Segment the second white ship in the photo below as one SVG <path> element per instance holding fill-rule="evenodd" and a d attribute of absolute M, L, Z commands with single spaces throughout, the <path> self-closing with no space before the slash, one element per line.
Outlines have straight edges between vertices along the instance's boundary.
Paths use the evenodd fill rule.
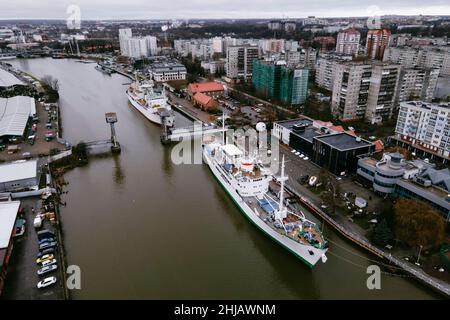
<path fill-rule="evenodd" d="M 173 127 L 174 123 L 174 113 L 170 105 L 168 104 L 166 95 L 163 88 L 161 91 L 155 90 L 155 87 L 152 81 L 148 81 L 141 83 L 136 80 L 129 87 L 126 92 L 128 99 L 132 106 L 150 121 L 160 126 L 164 121 L 165 127 Z"/>

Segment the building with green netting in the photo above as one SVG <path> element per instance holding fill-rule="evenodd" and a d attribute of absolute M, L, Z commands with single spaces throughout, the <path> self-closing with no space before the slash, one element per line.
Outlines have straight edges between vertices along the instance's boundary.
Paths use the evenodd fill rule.
<path fill-rule="evenodd" d="M 256 91 L 264 96 L 269 97 L 287 104 L 294 105 L 301 104 L 306 101 L 308 90 L 308 81 L 309 71 L 305 68 L 291 68 L 287 67 L 284 61 L 273 61 L 253 60 L 253 72 L 252 83 Z"/>

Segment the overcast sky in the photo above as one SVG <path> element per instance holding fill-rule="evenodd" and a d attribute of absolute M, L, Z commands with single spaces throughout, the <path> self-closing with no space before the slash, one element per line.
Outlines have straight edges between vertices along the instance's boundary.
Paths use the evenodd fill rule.
<path fill-rule="evenodd" d="M 37 19 L 41 18 L 58 19 L 64 19 L 69 15 L 65 12 L 69 5 L 76 4 L 81 8 L 81 19 L 181 19 L 204 18 L 279 18 L 284 17 L 299 18 L 311 15 L 325 17 L 348 16 L 367 16 L 375 10 L 382 14 L 422 15 L 450 15 L 450 0 L 326 0 L 77 0 L 0 0 L 0 19 Z M 379 9 L 373 8 L 375 4 Z"/>

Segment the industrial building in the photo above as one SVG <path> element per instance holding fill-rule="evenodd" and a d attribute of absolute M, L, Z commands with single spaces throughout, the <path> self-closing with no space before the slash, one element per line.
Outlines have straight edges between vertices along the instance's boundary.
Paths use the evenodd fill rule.
<path fill-rule="evenodd" d="M 1 296 L 5 281 L 7 272 L 7 268 L 11 255 L 13 247 L 13 239 L 15 232 L 15 225 L 20 206 L 20 201 L 8 201 L 4 202 L 0 202 L 0 296 Z"/>
<path fill-rule="evenodd" d="M 36 114 L 36 107 L 34 98 L 26 96 L 17 96 L 9 98 L 0 98 L 0 139 L 3 137 L 11 137 L 13 136 L 18 137 L 24 135 L 26 126 L 30 118 Z"/>
<path fill-rule="evenodd" d="M 14 162 L 0 165 L 0 192 L 13 192 L 17 191 L 33 189 L 37 189 L 39 184 L 39 175 L 37 163 L 37 160 L 33 160 L 27 161 L 21 160 Z"/>
<path fill-rule="evenodd" d="M 383 196 L 389 195 L 400 198 L 416 199 L 428 203 L 441 214 L 448 221 L 450 221 L 450 173 L 449 169 L 436 170 L 430 163 L 420 160 L 405 161 L 402 154 L 397 152 L 383 155 L 382 160 L 378 161 L 370 157 L 363 157 L 358 160 L 358 165 L 357 174 L 371 183 L 375 192 Z"/>
<path fill-rule="evenodd" d="M 17 77 L 6 70 L 5 70 L 0 67 L 0 88 L 3 87 L 5 88 L 17 85 L 26 85 L 22 81 L 17 78 Z"/>
<path fill-rule="evenodd" d="M 316 121 L 305 117 L 299 119 L 276 122 L 274 126 L 273 134 L 290 147 L 307 155 L 313 162 L 322 167 L 326 168 L 335 175 L 344 175 L 353 173 L 357 171 L 358 156 L 375 153 L 375 144 L 358 137 L 352 131 L 346 131 L 341 127 L 327 125 L 320 121 Z"/>

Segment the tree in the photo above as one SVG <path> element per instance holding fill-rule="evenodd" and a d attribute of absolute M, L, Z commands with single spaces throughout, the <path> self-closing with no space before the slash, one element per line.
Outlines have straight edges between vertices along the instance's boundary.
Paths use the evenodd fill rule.
<path fill-rule="evenodd" d="M 391 153 L 398 152 L 403 155 L 405 160 L 410 160 L 412 159 L 412 155 L 410 151 L 402 147 L 396 146 L 394 147 L 386 148 L 385 152 L 387 153 Z"/>
<path fill-rule="evenodd" d="M 58 79 L 54 78 L 50 75 L 46 75 L 42 78 L 42 82 L 48 87 L 52 89 L 52 90 L 57 92 L 59 89 L 59 83 Z"/>
<path fill-rule="evenodd" d="M 422 246 L 427 248 L 439 245 L 445 240 L 445 222 L 441 215 L 428 205 L 417 200 L 401 199 L 394 206 L 394 228 L 397 238 L 412 247 Z"/>
<path fill-rule="evenodd" d="M 387 222 L 384 218 L 374 229 L 371 235 L 371 239 L 373 243 L 380 246 L 384 246 L 390 243 L 394 238 L 394 237 L 393 233 Z"/>

